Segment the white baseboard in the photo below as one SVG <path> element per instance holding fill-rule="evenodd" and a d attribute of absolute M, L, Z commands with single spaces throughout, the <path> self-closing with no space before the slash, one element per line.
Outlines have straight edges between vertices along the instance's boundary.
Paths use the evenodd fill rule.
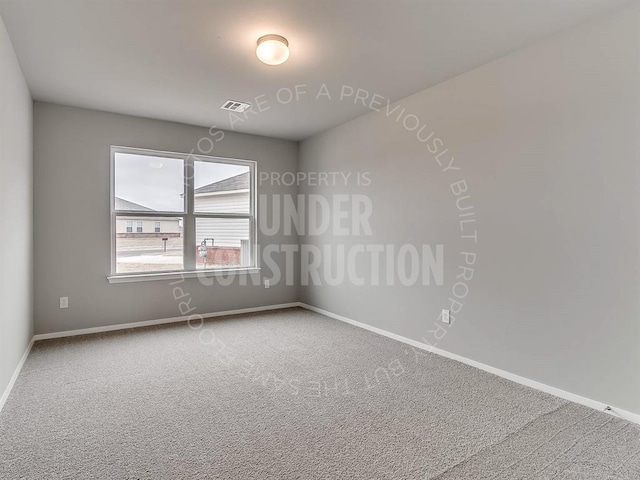
<path fill-rule="evenodd" d="M 611 408 L 607 413 L 640 425 L 640 415 L 621 409 L 569 392 L 502 370 L 432 346 L 366 324 L 304 303 L 299 303 L 298 306 L 323 315 L 370 331 L 421 349 L 468 365 L 498 376 L 572 402 L 576 403 L 604 412 L 607 407 Z"/>
<path fill-rule="evenodd" d="M 176 317 L 152 320 L 106 326 L 72 330 L 34 335 L 33 340 L 34 341 L 67 337 L 99 333 L 127 329 L 174 323 L 187 322 L 190 316 L 179 316 Z M 206 319 L 223 316 L 234 315 L 258 312 L 295 307 L 300 305 L 296 302 L 283 304 L 271 305 L 233 310 L 200 314 L 201 317 Z"/>
<path fill-rule="evenodd" d="M 0 412 L 1 412 L 9 396 L 16 381 L 27 358 L 34 343 L 34 340 L 32 339 L 27 347 L 12 376 L 0 399 Z"/>

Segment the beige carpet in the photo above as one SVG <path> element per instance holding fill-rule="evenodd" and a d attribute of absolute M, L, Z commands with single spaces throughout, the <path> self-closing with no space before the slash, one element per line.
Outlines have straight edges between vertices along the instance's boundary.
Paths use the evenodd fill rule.
<path fill-rule="evenodd" d="M 35 344 L 0 418 L 0 479 L 335 479 L 612 480 L 640 478 L 640 431 L 638 426 L 510 382 L 447 359 L 414 350 L 409 346 L 304 310 L 294 309 L 217 319 L 196 330 L 180 324 L 40 342 Z"/>

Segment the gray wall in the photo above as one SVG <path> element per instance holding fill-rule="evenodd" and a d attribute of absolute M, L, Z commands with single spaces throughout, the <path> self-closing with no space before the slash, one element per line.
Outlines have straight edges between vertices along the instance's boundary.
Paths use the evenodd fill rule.
<path fill-rule="evenodd" d="M 109 284 L 106 279 L 110 269 L 109 150 L 111 145 L 117 145 L 180 152 L 192 152 L 202 137 L 210 137 L 208 129 L 178 124 L 36 102 L 34 106 L 34 212 L 35 258 L 37 273 L 35 284 L 35 333 L 45 333 L 180 316 L 179 301 L 175 300 L 169 280 L 124 284 Z M 297 287 L 280 284 L 267 289 L 260 286 L 241 286 L 238 279 L 230 286 L 202 285 L 198 279 L 187 279 L 182 287 L 189 295 L 198 314 L 297 301 Z M 261 172 L 296 171 L 297 143 L 256 136 L 226 132 L 224 140 L 216 143 L 212 155 L 256 160 Z M 296 188 L 265 185 L 258 188 L 258 194 L 296 193 Z M 259 234 L 258 243 L 297 243 L 297 237 L 278 235 L 268 239 Z M 69 296 L 69 309 L 59 309 L 59 296 Z M 283 268 L 283 256 L 275 257 Z"/>
<path fill-rule="evenodd" d="M 32 337 L 33 265 L 32 220 L 33 198 L 32 175 L 32 101 L 27 86 L 3 23 L 0 17 L 0 396 L 4 391 L 11 377 Z"/>
<path fill-rule="evenodd" d="M 445 245 L 445 284 L 440 287 L 306 287 L 301 290 L 302 301 L 394 333 L 435 344 L 430 328 L 450 298 L 462 249 L 477 252 L 476 271 L 462 310 L 438 347 L 456 354 L 640 414 L 640 321 L 640 282 L 639 107 L 638 103 L 640 47 L 638 7 L 632 8 L 575 28 L 400 101 L 399 105 L 417 116 L 445 145 L 437 151 L 450 150 L 440 158 L 446 164 L 453 155 L 460 171 L 443 172 L 424 143 L 385 112 L 372 113 L 307 140 L 300 147 L 301 171 L 371 171 L 373 184 L 366 188 L 306 188 L 303 192 L 329 195 L 351 191 L 369 195 L 373 202 L 372 238 L 301 237 L 301 242 L 316 245 L 346 243 L 440 243 Z M 449 185 L 461 179 L 467 180 L 477 221 L 464 227 L 468 233 L 478 231 L 477 246 L 461 238 L 457 206 Z"/>

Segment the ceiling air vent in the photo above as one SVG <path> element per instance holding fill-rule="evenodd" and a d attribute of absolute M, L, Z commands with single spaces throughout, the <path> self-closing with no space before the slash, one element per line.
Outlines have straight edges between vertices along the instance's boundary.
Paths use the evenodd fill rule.
<path fill-rule="evenodd" d="M 220 108 L 224 110 L 241 113 L 250 108 L 251 104 L 243 102 L 232 100 L 226 100 Z"/>

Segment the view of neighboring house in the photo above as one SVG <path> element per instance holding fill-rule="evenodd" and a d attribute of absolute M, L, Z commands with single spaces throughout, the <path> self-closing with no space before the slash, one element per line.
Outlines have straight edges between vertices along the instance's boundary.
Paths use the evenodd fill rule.
<path fill-rule="evenodd" d="M 168 217 L 155 217 L 151 218 L 142 216 L 138 217 L 117 217 L 116 224 L 116 231 L 117 237 L 123 238 L 164 237 L 180 237 L 182 228 L 180 219 Z M 115 197 L 115 209 L 118 211 L 138 211 L 153 212 L 154 210 L 139 204 L 117 197 Z"/>
<path fill-rule="evenodd" d="M 195 212 L 218 213 L 248 213 L 250 209 L 249 172 L 226 179 L 195 189 Z M 245 219 L 219 219 L 199 219 L 196 231 L 196 241 L 199 246 L 204 239 L 213 239 L 214 246 L 241 247 L 241 240 L 249 238 L 250 230 L 249 222 Z M 150 218 L 145 216 L 135 217 L 117 217 L 116 226 L 117 236 L 122 238 L 130 237 L 180 236 L 182 229 L 180 219 L 168 217 L 156 217 Z M 153 209 L 116 196 L 115 201 L 115 210 L 122 211 L 153 212 Z"/>
<path fill-rule="evenodd" d="M 181 268 L 183 227 L 181 218 L 139 216 L 116 216 L 116 227 L 118 266 L 118 272 L 138 272 L 168 269 L 170 264 L 175 270 Z M 249 244 L 250 224 L 248 218 L 214 218 L 198 217 L 196 221 L 196 268 L 208 268 L 216 266 L 232 266 L 247 265 L 250 260 Z M 250 212 L 250 173 L 246 172 L 235 176 L 205 185 L 196 189 L 194 193 L 194 208 L 196 213 L 239 213 L 246 214 Z M 115 210 L 119 212 L 147 212 L 152 214 L 155 210 L 140 204 L 115 196 Z M 171 259 L 176 260 L 168 264 Z"/>
<path fill-rule="evenodd" d="M 250 174 L 246 172 L 229 178 L 206 185 L 196 189 L 194 202 L 195 212 L 220 213 L 250 213 L 250 192 L 249 188 Z M 248 219 L 218 219 L 199 219 L 196 228 L 196 241 L 199 246 L 204 239 L 213 239 L 213 246 L 220 246 L 240 248 L 243 240 L 249 240 L 250 226 Z"/>

